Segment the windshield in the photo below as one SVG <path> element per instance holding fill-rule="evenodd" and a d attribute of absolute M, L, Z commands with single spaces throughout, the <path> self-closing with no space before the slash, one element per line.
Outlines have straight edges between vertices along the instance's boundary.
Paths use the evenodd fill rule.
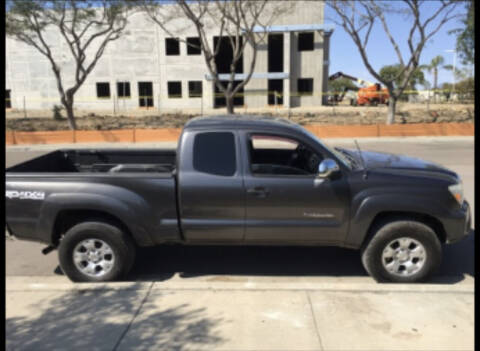
<path fill-rule="evenodd" d="M 302 130 L 308 135 L 321 145 L 326 149 L 336 156 L 347 168 L 351 170 L 354 167 L 352 158 L 346 156 L 348 155 L 343 153 L 339 150 L 341 149 L 334 148 L 330 146 L 325 143 L 312 133 L 304 128 L 302 126 Z"/>

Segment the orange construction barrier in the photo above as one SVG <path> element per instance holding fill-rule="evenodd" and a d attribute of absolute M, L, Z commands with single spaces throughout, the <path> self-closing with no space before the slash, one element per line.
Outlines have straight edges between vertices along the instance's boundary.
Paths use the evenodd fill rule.
<path fill-rule="evenodd" d="M 174 141 L 178 140 L 181 132 L 181 128 L 164 128 L 160 129 L 128 129 L 104 131 L 100 130 L 52 131 L 42 131 L 26 132 L 6 131 L 6 145 L 31 144 L 87 143 L 116 142 L 126 142 L 130 143 Z M 417 124 L 401 124 L 385 125 L 381 124 L 369 125 L 306 125 L 305 128 L 321 138 L 387 137 L 428 136 L 474 136 L 474 123 L 419 123 Z"/>

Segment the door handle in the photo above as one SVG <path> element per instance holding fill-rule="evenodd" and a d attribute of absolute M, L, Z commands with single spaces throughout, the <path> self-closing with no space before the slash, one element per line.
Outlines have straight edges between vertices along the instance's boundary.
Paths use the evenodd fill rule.
<path fill-rule="evenodd" d="M 248 189 L 247 188 L 247 193 L 250 194 L 251 194 L 257 197 L 264 198 L 269 195 L 269 190 L 263 187 L 256 187 Z"/>

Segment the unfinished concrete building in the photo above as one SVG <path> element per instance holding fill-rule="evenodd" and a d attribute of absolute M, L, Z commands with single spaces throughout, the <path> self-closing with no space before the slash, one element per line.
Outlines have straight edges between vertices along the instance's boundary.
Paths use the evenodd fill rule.
<path fill-rule="evenodd" d="M 99 110 L 125 112 L 137 109 L 155 109 L 162 111 L 187 109 L 192 110 L 222 108 L 226 103 L 210 78 L 202 53 L 184 41 L 195 43 L 198 39 L 196 30 L 184 19 L 179 19 L 182 30 L 174 31 L 176 37 L 170 37 L 144 14 L 138 13 L 130 17 L 127 32 L 122 38 L 110 44 L 95 68 L 75 96 L 75 108 L 83 110 Z M 324 94 L 327 90 L 329 58 L 329 39 L 333 29 L 324 23 L 324 5 L 322 1 L 297 1 L 294 10 L 276 18 L 267 29 L 268 33 L 259 48 L 253 77 L 243 90 L 242 95 L 235 99 L 235 105 L 251 108 L 260 108 L 277 104 L 285 107 L 318 106 L 326 103 Z M 6 83 L 7 107 L 22 109 L 25 102 L 28 109 L 48 109 L 60 104 L 56 81 L 48 60 L 33 48 L 7 37 L 6 46 Z M 74 63 L 67 46 L 60 34 L 52 30 L 45 35 L 60 62 L 64 85 L 68 87 L 74 76 Z M 225 44 L 217 58 L 220 73 L 228 73 L 229 46 Z M 247 44 L 236 79 L 241 79 L 248 71 L 252 51 Z M 212 43 L 219 41 L 217 28 L 211 28 L 208 32 Z M 275 97 L 273 91 L 280 93 Z"/>

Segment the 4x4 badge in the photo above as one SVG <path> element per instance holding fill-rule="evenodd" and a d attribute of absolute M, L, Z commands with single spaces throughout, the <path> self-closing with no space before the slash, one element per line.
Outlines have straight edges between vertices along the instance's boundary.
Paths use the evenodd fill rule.
<path fill-rule="evenodd" d="M 15 198 L 22 199 L 43 200 L 45 197 L 45 192 L 35 191 L 18 191 L 12 190 L 14 191 L 6 191 L 6 197 L 10 199 L 17 199 Z"/>

